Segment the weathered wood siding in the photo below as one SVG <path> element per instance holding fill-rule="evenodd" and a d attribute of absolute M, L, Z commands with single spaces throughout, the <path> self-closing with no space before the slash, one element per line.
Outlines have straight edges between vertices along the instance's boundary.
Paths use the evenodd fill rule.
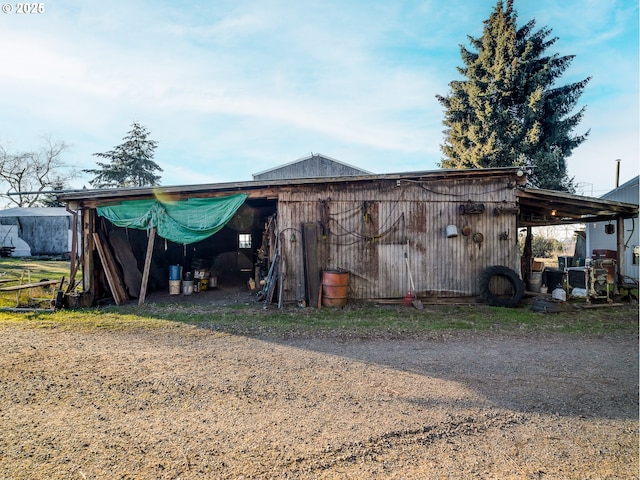
<path fill-rule="evenodd" d="M 349 298 L 396 298 L 404 296 L 410 288 L 407 260 L 419 295 L 437 297 L 460 297 L 478 295 L 478 277 L 488 265 L 505 265 L 518 271 L 517 225 L 515 213 L 494 215 L 494 209 L 500 207 L 516 208 L 514 189 L 508 182 L 514 180 L 507 176 L 480 179 L 445 179 L 420 182 L 384 180 L 343 184 L 317 185 L 284 189 L 279 193 L 278 214 L 284 262 L 284 301 L 294 301 L 305 298 L 303 245 L 300 241 L 302 223 L 317 223 L 323 252 L 319 261 L 321 269 L 344 269 L 350 272 Z M 460 206 L 469 201 L 486 205 L 483 213 L 466 215 L 460 214 Z M 445 232 L 447 225 L 456 225 L 458 237 L 448 238 Z M 483 235 L 483 242 L 473 241 L 475 232 Z M 470 235 L 461 234 L 465 225 L 470 228 Z"/>

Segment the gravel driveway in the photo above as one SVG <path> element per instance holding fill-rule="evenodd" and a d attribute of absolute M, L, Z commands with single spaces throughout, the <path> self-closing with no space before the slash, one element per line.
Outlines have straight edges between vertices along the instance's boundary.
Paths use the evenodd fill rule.
<path fill-rule="evenodd" d="M 80 332 L 1 325 L 0 334 L 0 479 L 66 478 L 182 478 L 302 478 L 306 479 L 363 478 L 638 479 L 638 338 L 634 335 L 522 334 L 448 334 L 419 339 L 251 338 L 182 325 L 134 331 Z"/>

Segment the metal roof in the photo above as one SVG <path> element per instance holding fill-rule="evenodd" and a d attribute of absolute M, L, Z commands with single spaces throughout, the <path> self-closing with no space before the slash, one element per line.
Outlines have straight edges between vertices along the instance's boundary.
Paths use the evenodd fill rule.
<path fill-rule="evenodd" d="M 48 217 L 71 216 L 71 214 L 63 207 L 15 207 L 7 209 L 0 210 L 0 217 Z"/>
<path fill-rule="evenodd" d="M 520 209 L 519 223 L 523 226 L 544 226 L 562 224 L 591 223 L 620 217 L 629 218 L 638 216 L 638 206 L 633 204 L 599 198 L 587 197 L 556 191 L 523 187 L 518 189 L 516 193 Z"/>
<path fill-rule="evenodd" d="M 371 174 L 348 176 L 292 179 L 260 180 L 177 186 L 138 187 L 122 188 L 96 189 L 80 189 L 73 191 L 66 191 L 57 195 L 58 200 L 65 202 L 89 200 L 111 200 L 141 198 L 146 198 L 158 195 L 178 195 L 185 196 L 204 193 L 248 191 L 269 188 L 279 188 L 295 186 L 326 184 L 337 184 L 383 180 L 423 180 L 443 178 L 467 178 L 489 176 L 500 174 L 505 175 L 514 174 L 521 169 L 514 167 L 498 167 L 500 168 L 476 169 L 462 169 L 421 171 L 381 174 Z"/>
<path fill-rule="evenodd" d="M 307 156 L 302 157 L 293 161 L 252 174 L 254 178 L 262 175 L 266 173 L 272 172 L 283 169 L 296 164 L 310 160 L 316 158 L 323 158 L 332 162 L 358 171 L 364 174 L 371 174 L 373 173 L 363 169 L 346 163 L 333 158 L 323 154 L 317 153 L 313 153 Z"/>
<path fill-rule="evenodd" d="M 100 205 L 127 200 L 165 196 L 173 198 L 187 198 L 193 196 L 205 196 L 244 192 L 256 194 L 256 199 L 260 195 L 273 195 L 269 198 L 277 199 L 277 190 L 284 188 L 308 185 L 335 184 L 334 185 L 383 180 L 400 180 L 425 181 L 446 178 L 479 178 L 500 175 L 516 175 L 520 168 L 516 167 L 499 167 L 501 168 L 440 170 L 333 177 L 250 181 L 178 186 L 167 186 L 67 191 L 58 195 L 58 200 L 69 203 L 78 203 L 88 206 Z M 520 186 L 516 191 L 519 204 L 519 224 L 523 226 L 541 226 L 578 223 L 587 223 L 613 219 L 618 217 L 629 218 L 638 216 L 638 205 L 599 198 L 587 197 L 562 192 L 524 187 Z"/>
<path fill-rule="evenodd" d="M 627 201 L 636 204 L 640 203 L 639 198 L 639 185 L 640 177 L 636 176 L 628 181 L 603 195 L 599 198 Z"/>

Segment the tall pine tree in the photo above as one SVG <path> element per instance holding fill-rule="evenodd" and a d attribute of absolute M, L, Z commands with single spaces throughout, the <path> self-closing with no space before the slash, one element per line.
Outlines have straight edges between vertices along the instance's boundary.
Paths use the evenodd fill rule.
<path fill-rule="evenodd" d="M 95 188 L 116 187 L 135 187 L 159 185 L 160 177 L 153 172 L 163 170 L 153 159 L 158 142 L 150 139 L 148 130 L 135 121 L 131 129 L 123 139 L 123 143 L 104 153 L 95 153 L 94 156 L 109 160 L 110 163 L 96 162 L 100 169 L 88 169 L 82 171 L 95 175 L 94 179 L 89 182 Z"/>
<path fill-rule="evenodd" d="M 453 81 L 449 84 L 451 91 L 446 97 L 437 95 L 437 99 L 445 108 L 445 142 L 441 147 L 445 157 L 440 164 L 444 168 L 480 168 L 510 166 L 532 167 L 533 172 L 528 181 L 535 187 L 573 192 L 573 179 L 568 177 L 566 159 L 576 147 L 585 141 L 589 131 L 582 135 L 571 134 L 584 115 L 584 107 L 574 112 L 579 98 L 590 78 L 563 86 L 556 86 L 557 81 L 570 65 L 575 56 L 545 55 L 546 51 L 557 41 L 557 37 L 550 37 L 551 29 L 545 27 L 535 31 L 535 19 L 518 28 L 516 24 L 517 16 L 512 0 L 507 0 L 506 5 L 500 0 L 486 22 L 481 38 L 468 37 L 473 50 L 460 46 L 461 55 L 464 66 L 457 69 L 465 79 Z"/>

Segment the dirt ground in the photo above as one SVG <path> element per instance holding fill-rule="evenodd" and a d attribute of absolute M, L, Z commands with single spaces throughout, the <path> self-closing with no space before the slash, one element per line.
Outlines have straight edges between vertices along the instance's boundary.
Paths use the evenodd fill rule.
<path fill-rule="evenodd" d="M 411 339 L 250 338 L 184 325 L 138 330 L 78 332 L 3 325 L 0 334 L 0 479 L 83 478 L 221 479 L 265 478 L 340 479 L 387 478 L 410 479 L 638 479 L 638 340 L 635 335 L 525 334 L 443 334 Z"/>

